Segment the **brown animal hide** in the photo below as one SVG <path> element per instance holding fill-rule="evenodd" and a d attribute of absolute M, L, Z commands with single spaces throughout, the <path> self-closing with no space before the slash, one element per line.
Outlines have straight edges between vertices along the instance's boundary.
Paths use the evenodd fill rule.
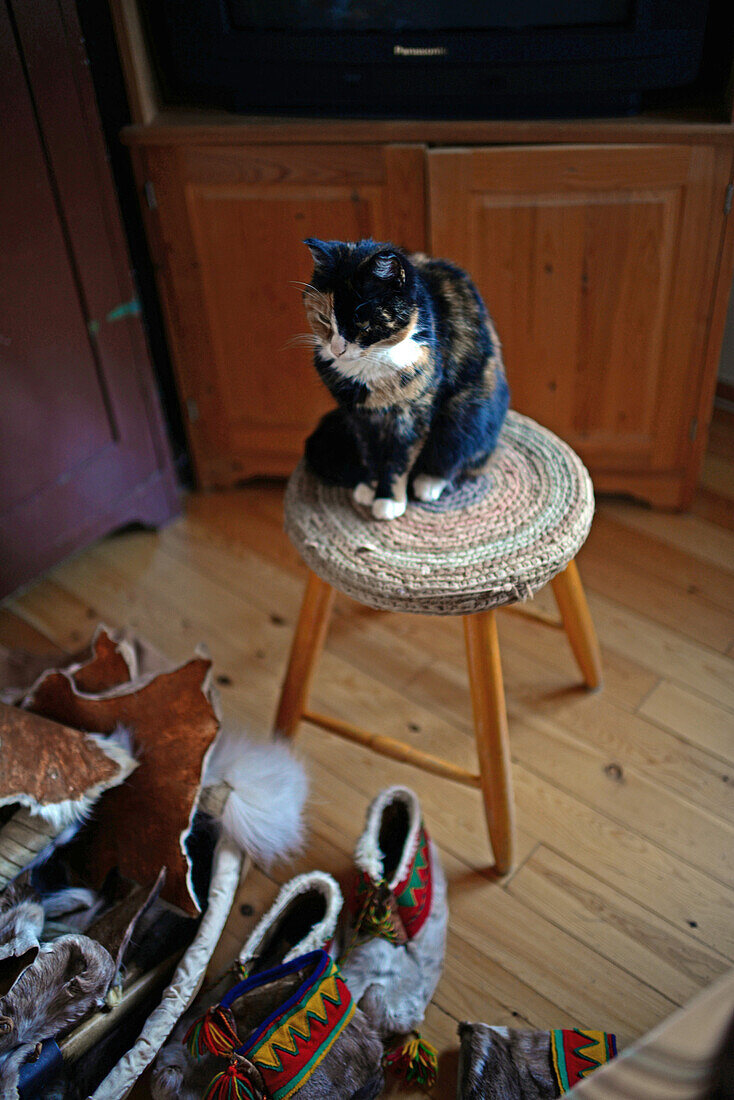
<path fill-rule="evenodd" d="M 40 677 L 58 669 L 65 668 L 72 673 L 79 690 L 89 693 L 95 693 L 133 679 L 137 671 L 137 657 L 134 643 L 127 639 L 115 639 L 106 627 L 100 623 L 89 646 L 72 657 L 61 654 L 40 655 L 22 650 L 12 650 L 0 645 L 0 701 L 14 705 L 19 703 Z"/>
<path fill-rule="evenodd" d="M 31 1045 L 61 1034 L 81 1019 L 94 1007 L 101 1004 L 115 974 L 115 964 L 109 953 L 100 945 L 84 935 L 70 934 L 42 946 L 34 963 L 26 969 L 9 993 L 0 999 L 0 1055 L 6 1054 L 18 1046 Z"/>
<path fill-rule="evenodd" d="M 126 953 L 137 926 L 153 904 L 160 893 L 166 877 L 165 869 L 161 869 L 152 887 L 145 887 L 118 880 L 118 887 L 112 899 L 112 907 L 91 923 L 87 930 L 88 935 L 108 950 L 115 962 L 115 971 L 117 975 L 124 962 Z"/>
<path fill-rule="evenodd" d="M 92 654 L 88 661 L 72 666 L 68 669 L 78 690 L 88 694 L 96 694 L 128 682 L 135 678 L 137 671 L 134 648 L 127 642 L 115 640 L 104 626 L 100 625 L 97 629 L 91 644 Z"/>
<path fill-rule="evenodd" d="M 27 1043 L 17 1047 L 4 1056 L 0 1056 L 0 1100 L 18 1100 L 19 1094 L 18 1088 L 19 1074 L 22 1067 L 27 1061 L 32 1061 L 37 1056 L 39 1048 L 34 1044 Z"/>
<path fill-rule="evenodd" d="M 44 925 L 44 912 L 37 894 L 28 884 L 17 882 L 8 886 L 0 895 L 0 997 L 4 997 L 12 988 L 23 972 L 35 961 L 40 948 L 39 939 Z"/>
<path fill-rule="evenodd" d="M 37 812 L 47 812 L 53 817 L 52 808 L 62 806 L 72 811 L 77 802 L 82 815 L 104 790 L 122 781 L 134 765 L 132 759 L 125 763 L 117 745 L 114 753 L 78 730 L 26 711 L 0 703 L 0 805 L 18 802 Z"/>
<path fill-rule="evenodd" d="M 21 650 L 0 646 L 0 701 L 9 704 L 14 705 L 20 702 L 28 689 L 47 670 L 64 666 L 68 659 L 63 655 L 50 654 L 40 655 Z"/>
<path fill-rule="evenodd" d="M 194 916 L 199 908 L 188 887 L 188 862 L 182 846 L 189 829 L 198 794 L 203 760 L 220 727 L 209 693 L 210 660 L 197 657 L 181 667 L 156 676 L 141 685 L 132 684 L 95 697 L 80 695 L 69 675 L 60 671 L 42 679 L 27 704 L 33 711 L 83 729 L 110 732 L 120 723 L 132 730 L 139 766 L 122 788 L 107 792 L 85 834 L 83 872 L 98 887 L 111 868 L 117 865 L 125 876 L 142 883 L 154 881 L 162 866 L 167 867 L 167 881 L 161 896 Z"/>

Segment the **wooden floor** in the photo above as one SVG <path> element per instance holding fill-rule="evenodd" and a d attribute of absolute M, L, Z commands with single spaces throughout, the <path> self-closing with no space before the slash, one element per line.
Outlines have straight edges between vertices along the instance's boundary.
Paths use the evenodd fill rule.
<path fill-rule="evenodd" d="M 414 784 L 449 875 L 451 916 L 445 972 L 427 1016 L 425 1034 L 442 1052 L 437 1098 L 455 1096 L 457 1021 L 469 1019 L 514 1026 L 582 1026 L 614 1030 L 626 1041 L 640 1035 L 733 965 L 734 948 L 734 418 L 720 413 L 715 422 L 699 497 L 689 515 L 659 514 L 630 503 L 601 501 L 589 541 L 578 559 L 603 649 L 606 682 L 600 695 L 585 694 L 564 638 L 555 631 L 511 613 L 501 616 L 501 644 L 507 690 L 519 835 L 517 870 L 500 884 L 486 874 L 490 858 L 478 794 L 390 762 L 304 726 L 298 739 L 312 775 L 309 849 L 296 866 L 278 867 L 270 880 L 257 872 L 243 884 L 240 902 L 254 906 L 249 920 L 236 909 L 218 954 L 221 962 L 235 950 L 280 883 L 297 871 L 318 866 L 344 877 L 370 796 L 389 782 Z M 189 496 L 184 517 L 159 533 L 130 532 L 110 538 L 56 569 L 0 611 L 1 642 L 75 650 L 99 620 L 136 628 L 174 659 L 183 660 L 202 639 L 213 655 L 227 719 L 266 731 L 274 711 L 302 589 L 304 570 L 281 530 L 281 487 L 256 485 L 237 491 Z M 379 614 L 340 598 L 315 687 L 313 706 L 470 764 L 473 747 L 460 621 Z M 547 592 L 535 602 L 551 611 Z"/>

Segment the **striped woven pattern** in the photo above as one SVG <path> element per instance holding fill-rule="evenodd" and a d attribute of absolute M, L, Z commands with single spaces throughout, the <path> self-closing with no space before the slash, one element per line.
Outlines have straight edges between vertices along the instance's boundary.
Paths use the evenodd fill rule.
<path fill-rule="evenodd" d="M 526 599 L 561 571 L 575 556 L 587 537 L 594 511 L 593 487 L 586 468 L 569 446 L 529 418 L 510 411 L 487 473 L 452 490 L 447 488 L 436 506 L 410 501 L 405 515 L 391 521 L 376 521 L 367 508 L 354 503 L 350 491 L 322 484 L 301 462 L 290 478 L 285 500 L 285 529 L 307 565 L 320 577 L 355 600 L 374 608 L 433 614 L 466 614 Z"/>
<path fill-rule="evenodd" d="M 616 1036 L 605 1032 L 576 1029 L 572 1030 L 554 1030 L 550 1032 L 552 1064 L 561 1095 L 586 1078 L 595 1070 L 616 1056 Z"/>
<path fill-rule="evenodd" d="M 297 974 L 304 979 L 298 990 L 276 1008 L 236 1051 L 257 1067 L 263 1079 L 270 1100 L 289 1100 L 313 1074 L 353 1018 L 356 1008 L 337 966 L 326 952 L 319 950 L 310 953 L 239 983 L 227 993 L 220 1007 L 226 1008 L 248 993 L 265 985 L 274 987 L 285 978 Z"/>

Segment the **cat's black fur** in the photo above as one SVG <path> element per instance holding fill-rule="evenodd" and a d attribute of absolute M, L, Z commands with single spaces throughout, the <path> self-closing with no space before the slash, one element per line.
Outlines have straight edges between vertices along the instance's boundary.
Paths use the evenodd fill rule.
<path fill-rule="evenodd" d="M 408 481 L 421 499 L 437 499 L 441 485 L 481 471 L 494 450 L 510 402 L 500 345 L 482 299 L 468 276 L 452 263 L 369 240 L 353 242 L 306 240 L 315 261 L 314 276 L 304 292 L 304 305 L 313 334 L 316 370 L 338 403 L 307 441 L 306 458 L 313 471 L 328 482 L 353 488 L 357 499 L 370 504 L 378 518 L 391 518 L 404 510 Z"/>

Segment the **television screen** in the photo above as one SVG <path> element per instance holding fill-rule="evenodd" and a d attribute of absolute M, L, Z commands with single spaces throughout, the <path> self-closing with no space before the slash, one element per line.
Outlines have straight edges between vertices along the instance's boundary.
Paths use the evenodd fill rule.
<path fill-rule="evenodd" d="M 506 28 L 617 25 L 630 21 L 633 5 L 632 0 L 565 0 L 559 3 L 552 0 L 483 0 L 424 0 L 419 4 L 411 0 L 282 0 L 227 0 L 232 26 L 238 29 L 308 30 L 313 31 L 413 31 L 481 30 Z"/>
<path fill-rule="evenodd" d="M 248 113 L 265 111 L 339 116 L 468 117 L 535 117 L 622 114 L 639 110 L 644 92 L 681 86 L 695 80 L 700 66 L 708 0 L 213 0 L 211 0 L 143 0 L 164 86 L 183 100 Z"/>

